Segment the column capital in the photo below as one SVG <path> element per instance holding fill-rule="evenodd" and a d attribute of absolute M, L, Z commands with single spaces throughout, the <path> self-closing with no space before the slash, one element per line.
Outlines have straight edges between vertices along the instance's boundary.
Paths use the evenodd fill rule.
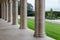
<path fill-rule="evenodd" d="M 12 3 L 13 0 L 8 0 L 8 3 Z"/>

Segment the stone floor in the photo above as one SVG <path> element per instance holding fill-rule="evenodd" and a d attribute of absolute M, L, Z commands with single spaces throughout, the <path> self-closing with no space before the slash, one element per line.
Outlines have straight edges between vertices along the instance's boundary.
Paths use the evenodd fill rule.
<path fill-rule="evenodd" d="M 1 19 L 0 20 L 0 40 L 55 40 L 51 38 L 46 36 L 43 38 L 35 38 L 33 37 L 34 31 L 33 31 L 29 29 L 23 29 L 25 30 L 19 29 L 18 25 L 12 25 L 12 24 L 5 21 Z"/>

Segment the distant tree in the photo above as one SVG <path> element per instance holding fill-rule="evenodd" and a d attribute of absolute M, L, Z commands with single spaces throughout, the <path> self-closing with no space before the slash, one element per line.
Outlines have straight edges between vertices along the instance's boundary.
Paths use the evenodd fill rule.
<path fill-rule="evenodd" d="M 60 11 L 53 11 L 53 16 L 51 18 L 51 9 L 50 11 L 46 11 L 45 14 L 45 18 L 48 19 L 60 19 Z"/>
<path fill-rule="evenodd" d="M 27 3 L 27 12 L 28 14 L 26 15 L 30 16 L 34 16 L 33 6 L 29 3 Z"/>
<path fill-rule="evenodd" d="M 51 7 L 50 12 L 50 18 L 53 19 L 53 9 Z"/>
<path fill-rule="evenodd" d="M 48 18 L 51 19 L 55 19 L 55 15 L 53 9 L 51 8 L 49 13 L 48 14 Z"/>
<path fill-rule="evenodd" d="M 32 4 L 28 3 L 27 4 L 27 15 L 30 16 L 34 16 L 33 8 Z M 20 2 L 18 2 L 18 13 L 20 16 Z"/>
<path fill-rule="evenodd" d="M 32 4 L 28 3 L 27 4 L 27 10 L 32 11 L 33 11 L 33 7 Z"/>
<path fill-rule="evenodd" d="M 18 15 L 20 15 L 20 1 L 18 1 Z"/>

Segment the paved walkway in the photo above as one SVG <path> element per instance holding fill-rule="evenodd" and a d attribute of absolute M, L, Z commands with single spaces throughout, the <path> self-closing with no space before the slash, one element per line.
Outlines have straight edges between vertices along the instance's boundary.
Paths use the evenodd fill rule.
<path fill-rule="evenodd" d="M 33 37 L 34 31 L 33 31 L 29 29 L 23 29 L 25 30 L 19 29 L 19 26 L 17 25 L 12 25 L 12 24 L 5 21 L 1 19 L 0 20 L 0 40 L 55 40 L 51 38 L 46 36 L 43 38 L 35 38 Z"/>
<path fill-rule="evenodd" d="M 60 19 L 56 20 L 52 20 L 46 19 L 45 21 L 51 22 L 54 23 L 60 24 Z"/>

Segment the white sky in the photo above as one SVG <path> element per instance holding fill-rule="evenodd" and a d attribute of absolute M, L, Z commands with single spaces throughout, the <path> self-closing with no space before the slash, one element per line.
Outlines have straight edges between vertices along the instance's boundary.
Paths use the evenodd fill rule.
<path fill-rule="evenodd" d="M 53 10 L 60 10 L 60 0 L 45 0 L 45 8 L 46 10 L 50 10 L 50 8 L 53 8 Z M 34 1 L 36 0 L 27 0 L 28 3 L 31 3 L 35 8 L 35 2 Z"/>

